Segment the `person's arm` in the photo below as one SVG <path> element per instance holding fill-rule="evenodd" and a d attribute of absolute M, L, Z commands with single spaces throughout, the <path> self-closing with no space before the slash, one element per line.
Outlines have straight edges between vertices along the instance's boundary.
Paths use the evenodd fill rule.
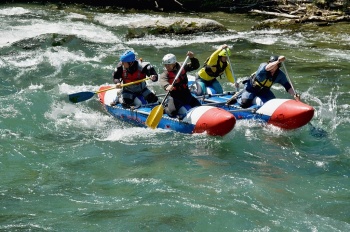
<path fill-rule="evenodd" d="M 220 52 L 224 49 L 226 49 L 228 46 L 225 44 L 220 47 L 213 53 L 212 54 L 209 59 L 207 63 L 208 66 L 212 66 L 217 64 L 218 56 Z"/>
<path fill-rule="evenodd" d="M 149 64 L 145 66 L 143 70 L 144 73 L 146 73 L 146 75 L 150 77 L 150 79 L 154 82 L 158 81 L 158 75 L 155 69 L 154 69 L 153 65 Z"/>
<path fill-rule="evenodd" d="M 166 91 L 167 87 L 170 85 L 168 79 L 168 73 L 169 72 L 165 71 L 164 72 L 160 74 L 159 78 L 159 82 L 162 88 Z"/>
<path fill-rule="evenodd" d="M 230 68 L 230 67 L 229 63 L 225 69 L 225 74 L 227 78 L 229 81 L 230 82 L 235 84 L 234 76 L 233 78 L 232 72 Z"/>
<path fill-rule="evenodd" d="M 285 61 L 285 57 L 283 56 L 279 56 L 278 60 L 273 62 L 268 63 L 266 67 L 265 68 L 266 71 L 270 71 L 272 70 L 281 63 Z"/>
<path fill-rule="evenodd" d="M 123 70 L 121 62 L 119 62 L 116 67 L 112 75 L 114 84 L 116 84 L 116 87 L 119 88 L 121 87 L 122 78 L 122 74 Z"/>
<path fill-rule="evenodd" d="M 292 87 L 290 87 L 287 92 L 292 96 L 295 100 L 300 101 L 300 95 L 296 93 Z"/>
<path fill-rule="evenodd" d="M 281 84 L 285 89 L 295 100 L 300 101 L 300 95 L 297 94 L 290 83 L 289 82 L 285 74 L 280 70 L 279 69 L 279 73 L 276 79 L 276 82 Z"/>
<path fill-rule="evenodd" d="M 194 53 L 190 51 L 188 51 L 187 56 L 189 56 L 190 60 L 190 62 L 185 65 L 184 68 L 186 72 L 192 71 L 198 69 L 200 66 L 199 61 L 198 59 L 194 57 Z"/>

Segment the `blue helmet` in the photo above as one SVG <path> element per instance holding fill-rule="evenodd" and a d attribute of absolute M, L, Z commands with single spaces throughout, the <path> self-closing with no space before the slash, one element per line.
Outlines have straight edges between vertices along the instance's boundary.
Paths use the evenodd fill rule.
<path fill-rule="evenodd" d="M 135 53 L 129 50 L 125 52 L 120 56 L 120 61 L 123 62 L 132 62 L 136 60 L 136 58 Z"/>

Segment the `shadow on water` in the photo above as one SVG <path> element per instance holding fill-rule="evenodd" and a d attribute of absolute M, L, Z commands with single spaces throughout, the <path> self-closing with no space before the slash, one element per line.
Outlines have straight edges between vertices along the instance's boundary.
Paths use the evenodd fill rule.
<path fill-rule="evenodd" d="M 308 124 L 310 132 L 310 136 L 311 135 L 318 138 L 323 138 L 328 136 L 328 132 L 321 128 L 317 127 L 315 127 L 310 121 Z"/>

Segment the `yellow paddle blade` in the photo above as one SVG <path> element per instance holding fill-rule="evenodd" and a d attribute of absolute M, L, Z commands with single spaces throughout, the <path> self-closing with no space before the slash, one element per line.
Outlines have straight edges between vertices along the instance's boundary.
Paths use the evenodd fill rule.
<path fill-rule="evenodd" d="M 164 109 L 163 105 L 162 104 L 153 108 L 146 120 L 146 125 L 151 128 L 154 129 L 158 126 L 159 123 L 162 118 Z"/>

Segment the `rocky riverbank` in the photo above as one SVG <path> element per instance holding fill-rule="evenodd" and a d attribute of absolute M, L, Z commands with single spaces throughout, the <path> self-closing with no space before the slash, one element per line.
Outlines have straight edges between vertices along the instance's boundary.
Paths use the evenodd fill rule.
<path fill-rule="evenodd" d="M 333 3 L 326 5 L 314 4 L 321 1 L 307 0 L 289 1 L 285 0 L 265 1 L 255 1 L 253 4 L 248 1 L 235 1 L 234 5 L 231 1 L 219 0 L 214 3 L 212 1 L 186 0 L 170 0 L 166 1 L 154 0 L 130 0 L 126 1 L 120 0 L 115 1 L 105 0 L 96 1 L 84 0 L 79 0 L 73 1 L 65 0 L 57 1 L 53 0 L 51 1 L 42 1 L 37 4 L 50 4 L 54 8 L 64 10 L 69 8 L 73 4 L 75 8 L 93 9 L 105 12 L 116 13 L 133 13 L 143 11 L 178 13 L 179 17 L 174 19 L 165 20 L 161 22 L 156 20 L 148 22 L 143 22 L 136 25 L 128 25 L 128 38 L 141 37 L 147 34 L 166 34 L 170 33 L 179 34 L 188 34 L 200 32 L 215 31 L 223 31 L 228 30 L 221 24 L 212 20 L 200 18 L 182 18 L 180 13 L 185 13 L 192 12 L 201 13 L 205 11 L 223 11 L 229 13 L 244 13 L 262 19 L 258 24 L 252 27 L 253 31 L 268 28 L 299 29 L 304 25 L 312 24 L 318 26 L 325 26 L 340 22 L 350 22 L 350 9 L 348 1 L 323 1 Z M 11 3 L 22 1 L 12 0 Z"/>
<path fill-rule="evenodd" d="M 291 5 L 279 5 L 277 9 L 273 11 L 268 11 L 252 9 L 249 14 L 263 15 L 268 18 L 257 25 L 252 28 L 254 29 L 277 28 L 287 28 L 294 29 L 299 27 L 304 24 L 313 24 L 319 26 L 325 26 L 340 22 L 350 22 L 350 15 L 338 10 L 321 9 L 313 4 Z"/>

